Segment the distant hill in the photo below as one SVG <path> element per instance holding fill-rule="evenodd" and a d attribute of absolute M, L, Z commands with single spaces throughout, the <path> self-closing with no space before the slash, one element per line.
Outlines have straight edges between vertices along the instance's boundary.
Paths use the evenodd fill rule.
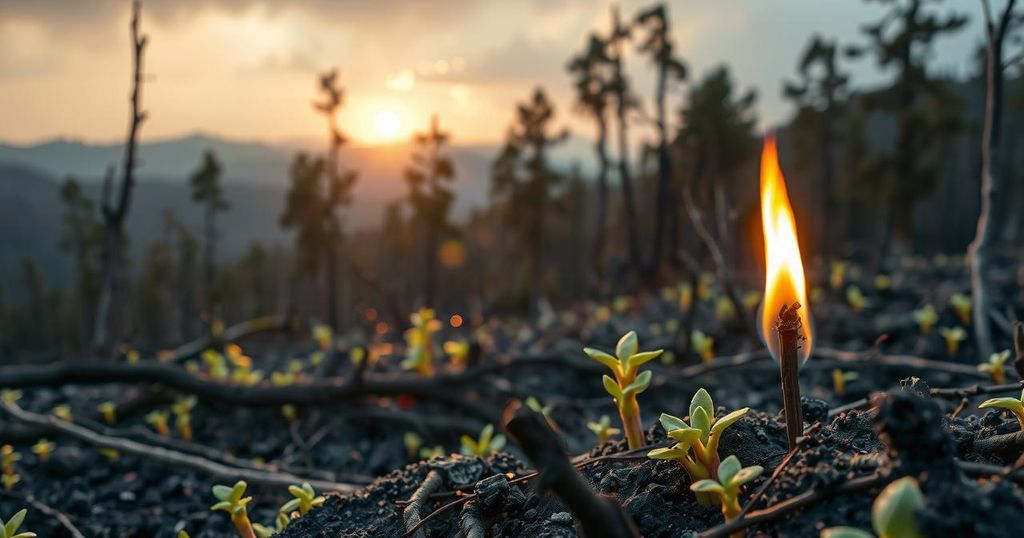
<path fill-rule="evenodd" d="M 127 226 L 131 237 L 131 249 L 136 258 L 145 246 L 162 235 L 165 211 L 171 211 L 198 234 L 201 221 L 200 209 L 191 201 L 187 180 L 207 148 L 215 150 L 225 169 L 225 191 L 233 207 L 221 217 L 222 236 L 221 249 L 224 261 L 239 257 L 256 239 L 267 245 L 290 244 L 291 237 L 277 225 L 288 186 L 288 168 L 298 151 L 320 152 L 322 148 L 301 145 L 235 141 L 197 133 L 179 138 L 141 143 L 139 153 L 138 181 Z M 59 186 L 69 175 L 82 181 L 89 196 L 98 201 L 103 175 L 109 166 L 119 167 L 123 151 L 121 144 L 91 144 L 64 138 L 34 145 L 0 144 L 0 290 L 18 290 L 17 274 L 23 260 L 29 256 L 42 265 L 48 285 L 64 285 L 71 281 L 73 269 L 70 258 L 57 248 L 62 230 Z M 350 227 L 378 226 L 386 204 L 407 194 L 402 172 L 410 161 L 411 146 L 408 142 L 383 146 L 343 148 L 341 158 L 343 167 L 357 171 L 360 177 L 354 190 L 354 203 L 345 214 Z M 455 217 L 459 218 L 488 201 L 490 163 L 499 149 L 495 146 L 455 146 L 450 150 L 457 170 Z M 556 166 L 567 168 L 571 160 L 589 161 L 589 148 L 583 140 L 573 139 L 555 154 Z"/>

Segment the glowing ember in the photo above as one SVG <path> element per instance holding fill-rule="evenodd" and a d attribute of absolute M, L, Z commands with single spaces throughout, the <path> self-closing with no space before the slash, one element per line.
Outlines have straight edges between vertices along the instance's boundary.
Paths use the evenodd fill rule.
<path fill-rule="evenodd" d="M 759 333 L 775 360 L 779 361 L 780 345 L 777 333 L 773 328 L 783 305 L 798 302 L 802 305 L 798 312 L 806 339 L 799 350 L 801 361 L 806 360 L 810 354 L 813 338 L 813 326 L 808 307 L 805 277 L 797 237 L 795 220 L 782 172 L 779 166 L 776 144 L 774 136 L 768 136 L 765 141 L 761 164 L 761 206 L 763 230 L 765 245 L 766 273 L 764 298 L 759 316 Z"/>

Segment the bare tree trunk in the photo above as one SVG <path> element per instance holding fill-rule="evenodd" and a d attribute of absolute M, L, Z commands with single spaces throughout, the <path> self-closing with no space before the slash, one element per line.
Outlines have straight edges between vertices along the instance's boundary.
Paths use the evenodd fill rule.
<path fill-rule="evenodd" d="M 434 308 L 435 296 L 436 273 L 437 257 L 437 234 L 432 225 L 428 225 L 426 231 L 425 246 L 424 297 L 424 306 L 428 308 Z"/>
<path fill-rule="evenodd" d="M 629 158 L 629 149 L 627 115 L 629 106 L 628 93 L 622 62 L 623 54 L 621 44 L 622 37 L 617 36 L 622 29 L 620 23 L 617 9 L 613 9 L 613 35 L 615 51 L 613 63 L 614 77 L 616 83 L 618 151 L 619 151 L 618 168 L 622 184 L 624 213 L 625 217 L 628 247 L 631 265 L 635 268 L 640 267 L 641 260 L 634 193 Z"/>
<path fill-rule="evenodd" d="M 140 3 L 133 2 L 130 32 L 133 49 L 133 75 L 130 99 L 131 114 L 123 161 L 122 179 L 116 205 L 111 204 L 113 174 L 110 170 L 104 185 L 102 209 L 104 220 L 103 276 L 93 334 L 93 351 L 100 354 L 110 353 L 114 339 L 121 336 L 114 333 L 121 304 L 122 257 L 124 223 L 130 207 L 134 178 L 138 132 L 147 115 L 140 109 L 143 53 L 148 37 L 139 34 Z"/>
<path fill-rule="evenodd" d="M 1004 77 L 1003 64 L 1003 45 L 1007 30 L 1013 16 L 1014 0 L 1009 0 L 998 22 L 993 21 L 988 2 L 983 0 L 987 39 L 986 76 L 986 98 L 982 137 L 981 204 L 976 234 L 968 249 L 972 269 L 971 282 L 973 305 L 973 322 L 978 350 L 982 361 L 995 351 L 993 337 L 991 315 L 994 305 L 990 284 L 991 258 L 993 248 L 998 240 L 999 229 L 1002 224 L 998 210 L 998 198 L 1004 187 L 1003 166 L 1000 148 L 1000 134 Z"/>
<path fill-rule="evenodd" d="M 203 267 L 204 279 L 205 307 L 209 316 L 217 316 L 215 303 L 216 301 L 214 290 L 215 282 L 215 245 L 216 241 L 215 214 L 216 208 L 212 200 L 207 207 L 205 213 L 205 238 Z"/>
<path fill-rule="evenodd" d="M 599 162 L 599 168 L 597 180 L 597 201 L 594 252 L 593 256 L 597 288 L 600 294 L 604 294 L 605 280 L 605 251 L 607 219 L 608 193 L 608 173 L 610 166 L 607 150 L 607 121 L 602 112 L 597 118 L 598 133 L 595 143 L 595 149 Z"/>
<path fill-rule="evenodd" d="M 664 239 L 670 224 L 669 210 L 672 199 L 670 195 L 671 166 L 666 119 L 666 97 L 667 75 L 665 66 L 661 65 L 659 69 L 657 88 L 657 127 L 659 139 L 658 162 L 658 178 L 655 203 L 655 218 L 654 234 L 651 257 L 647 269 L 648 275 L 656 279 L 660 273 L 660 269 Z"/>

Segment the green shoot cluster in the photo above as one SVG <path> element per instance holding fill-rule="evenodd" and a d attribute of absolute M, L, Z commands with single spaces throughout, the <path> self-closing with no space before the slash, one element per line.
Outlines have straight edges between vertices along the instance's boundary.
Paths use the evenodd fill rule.
<path fill-rule="evenodd" d="M 478 439 L 474 439 L 469 435 L 463 434 L 460 439 L 461 443 L 461 454 L 469 456 L 475 456 L 484 458 L 493 454 L 501 450 L 506 445 L 506 438 L 503 434 L 494 435 L 494 425 L 488 424 L 482 430 Z"/>
<path fill-rule="evenodd" d="M 691 399 L 689 411 L 689 423 L 682 419 L 668 414 L 661 414 L 660 422 L 670 438 L 676 441 L 675 446 L 655 449 L 648 453 L 648 457 L 655 459 L 676 460 L 682 465 L 690 477 L 692 484 L 704 479 L 720 479 L 718 472 L 721 461 L 718 452 L 718 445 L 724 431 L 747 413 L 750 408 L 743 408 L 732 412 L 720 418 L 715 417 L 715 407 L 711 395 L 702 387 Z M 713 498 L 706 492 L 697 491 L 696 496 L 699 503 L 704 506 L 711 506 Z"/>
<path fill-rule="evenodd" d="M 423 308 L 410 316 L 412 327 L 406 331 L 405 336 L 407 347 L 406 357 L 400 366 L 406 370 L 414 370 L 423 377 L 431 377 L 436 369 L 434 365 L 436 352 L 432 334 L 440 330 L 441 323 L 436 319 L 434 309 Z"/>
<path fill-rule="evenodd" d="M 716 496 L 720 502 L 725 521 L 731 521 L 739 515 L 741 508 L 739 501 L 739 491 L 742 486 L 757 478 L 763 471 L 763 467 L 757 466 L 743 467 L 736 456 L 730 455 L 719 464 L 716 471 L 717 479 L 703 479 L 691 484 L 690 489 L 696 493 Z"/>
<path fill-rule="evenodd" d="M 3 524 L 0 527 L 0 538 L 34 538 L 37 536 L 35 533 L 26 531 L 22 532 L 18 532 L 27 514 L 27 509 L 22 509 L 14 514 L 10 519 L 5 522 L 0 521 Z"/>

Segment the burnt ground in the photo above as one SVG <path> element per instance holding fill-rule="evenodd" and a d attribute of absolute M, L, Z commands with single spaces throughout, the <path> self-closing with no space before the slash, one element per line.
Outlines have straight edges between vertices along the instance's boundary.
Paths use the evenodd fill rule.
<path fill-rule="evenodd" d="M 869 529 L 870 503 L 884 483 L 905 473 L 920 476 L 928 505 L 918 518 L 931 536 L 963 535 L 1000 536 L 1020 526 L 1024 495 L 1015 481 L 955 471 L 950 459 L 1004 466 L 1014 461 L 977 452 L 973 441 L 1019 429 L 1009 416 L 975 409 L 984 396 L 971 397 L 956 419 L 948 419 L 960 400 L 934 399 L 929 421 L 949 444 L 949 459 L 922 461 L 898 452 L 890 457 L 877 432 L 876 410 L 862 409 L 827 417 L 825 411 L 898 386 L 900 380 L 916 374 L 935 387 L 960 387 L 989 382 L 973 368 L 979 360 L 969 339 L 951 356 L 936 328 L 960 324 L 946 300 L 951 293 L 966 291 L 963 267 L 932 267 L 893 273 L 892 288 L 874 290 L 867 275 L 856 281 L 871 302 L 857 312 L 846 303 L 843 291 L 825 291 L 812 306 L 816 322 L 816 353 L 800 372 L 803 394 L 820 401 L 807 404 L 806 416 L 819 419 L 823 427 L 790 463 L 754 508 L 760 510 L 811 491 L 826 491 L 852 479 L 886 473 L 875 486 L 839 495 L 823 494 L 798 510 L 750 528 L 753 536 L 809 536 L 822 527 L 844 524 Z M 441 445 L 446 453 L 457 452 L 461 433 L 475 435 L 484 424 L 479 418 L 432 400 L 369 398 L 359 404 L 298 408 L 298 421 L 290 424 L 276 407 L 249 408 L 202 401 L 192 414 L 196 437 L 191 445 L 159 440 L 142 418 L 149 409 L 164 408 L 179 394 L 155 387 L 115 385 L 25 389 L 20 406 L 44 414 L 58 404 L 70 404 L 76 419 L 93 413 L 100 401 L 125 399 L 138 391 L 152 398 L 143 407 L 119 412 L 117 422 L 108 426 L 81 419 L 82 424 L 110 434 L 206 455 L 229 454 L 254 466 L 285 467 L 296 475 L 368 485 L 352 495 L 331 495 L 325 506 L 292 523 L 283 536 L 400 536 L 403 526 L 399 501 L 407 500 L 432 468 L 445 477 L 440 491 L 472 491 L 476 481 L 500 473 L 525 474 L 532 466 L 513 445 L 487 461 L 451 455 L 426 462 L 411 462 L 401 439 L 406 432 L 419 432 L 426 446 Z M 671 336 L 667 320 L 677 320 L 681 328 L 699 328 L 714 337 L 718 356 L 759 350 L 760 344 L 728 320 L 716 318 L 714 292 L 688 316 L 674 300 L 656 295 L 635 297 L 623 308 L 613 308 L 606 322 L 591 313 L 597 306 L 580 305 L 573 320 L 490 322 L 490 345 L 481 362 L 542 354 L 560 358 L 545 365 L 498 368 L 460 390 L 461 397 L 497 411 L 510 400 L 533 396 L 548 406 L 572 454 L 595 456 L 623 451 L 620 440 L 597 448 L 586 424 L 608 414 L 617 423 L 615 408 L 600 384 L 601 366 L 583 360 L 580 342 L 610 349 L 623 331 L 638 330 L 642 349 L 661 347 L 678 350 L 674 364 L 651 363 L 655 383 L 639 400 L 651 443 L 665 439 L 655 419 L 662 411 L 682 416 L 695 389 L 705 386 L 723 411 L 749 405 L 754 411 L 726 432 L 720 454 L 736 454 L 745 465 L 763 465 L 767 472 L 747 489 L 757 490 L 785 455 L 785 432 L 776 415 L 780 406 L 777 366 L 765 357 L 706 369 Z M 63 513 L 86 536 L 172 537 L 182 528 L 197 536 L 234 537 L 225 513 L 211 513 L 213 479 L 129 453 L 112 462 L 86 443 L 46 433 L 59 447 L 45 464 L 29 451 L 35 439 L 0 415 L 0 441 L 13 444 L 24 458 L 15 466 L 23 481 L 0 499 L 0 516 L 26 506 L 26 495 Z M 682 536 L 721 524 L 720 512 L 695 504 L 684 471 L 675 463 L 639 459 L 598 461 L 581 469 L 596 490 L 619 500 L 645 536 Z M 573 518 L 558 499 L 534 492 L 527 480 L 485 515 L 493 536 L 577 536 Z M 305 357 L 305 372 L 313 378 L 318 370 L 308 362 L 309 343 L 273 341 L 241 342 L 260 369 L 278 370 L 290 356 Z M 289 495 L 282 488 L 250 486 L 252 520 L 269 524 Z M 25 527 L 43 536 L 69 536 L 56 520 L 32 507 Z M 459 509 L 438 516 L 426 526 L 427 536 L 455 536 Z M 910 312 L 926 303 L 934 304 L 940 317 L 931 333 L 922 333 Z M 832 385 L 832 370 L 836 368 L 859 374 L 840 396 Z M 397 370 L 399 351 L 382 359 L 368 376 Z M 902 354 L 925 357 L 951 368 L 897 361 Z M 1020 289 L 1007 277 L 1003 297 L 1018 297 Z M 339 375 L 350 375 L 350 365 L 344 360 Z M 897 359 L 880 363 L 877 353 Z"/>

